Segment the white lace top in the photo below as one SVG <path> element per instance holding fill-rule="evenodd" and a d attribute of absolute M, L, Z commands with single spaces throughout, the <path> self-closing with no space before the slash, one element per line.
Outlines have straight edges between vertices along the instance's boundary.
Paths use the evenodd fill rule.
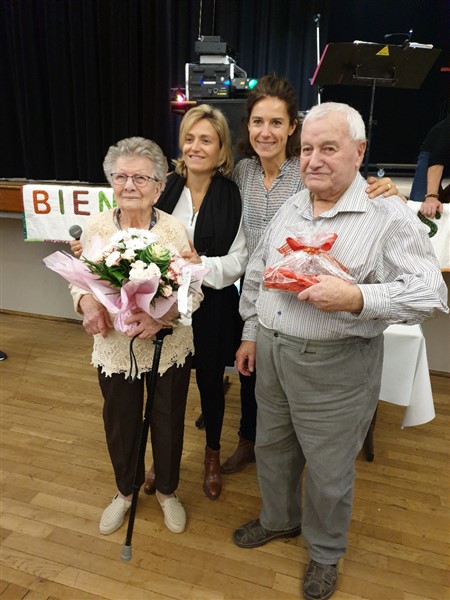
<path fill-rule="evenodd" d="M 129 352 L 131 339 L 124 334 L 115 330 L 111 330 L 105 339 L 99 334 L 93 335 L 94 343 L 91 363 L 96 367 L 101 367 L 103 373 L 108 376 L 114 373 L 128 373 L 130 369 L 130 359 Z M 194 353 L 192 327 L 180 325 L 173 330 L 172 335 L 166 336 L 162 346 L 161 357 L 158 371 L 160 376 L 173 365 L 183 365 L 186 357 L 189 353 Z M 190 250 L 188 239 L 184 226 L 174 217 L 156 209 L 157 222 L 151 231 L 160 236 L 159 240 L 161 244 L 170 244 L 176 247 L 179 252 Z M 117 230 L 114 220 L 114 210 L 92 216 L 85 227 L 81 239 L 83 247 L 87 253 L 89 246 L 89 241 L 96 236 L 101 237 L 107 243 L 109 239 Z M 154 346 L 152 340 L 141 340 L 136 338 L 133 344 L 133 349 L 137 362 L 139 374 L 150 371 L 154 352 Z M 78 287 L 70 286 L 76 312 L 82 314 L 79 308 L 79 300 L 86 292 Z M 199 293 L 193 297 L 193 311 L 198 307 L 203 295 Z M 114 318 L 111 314 L 112 323 Z"/>

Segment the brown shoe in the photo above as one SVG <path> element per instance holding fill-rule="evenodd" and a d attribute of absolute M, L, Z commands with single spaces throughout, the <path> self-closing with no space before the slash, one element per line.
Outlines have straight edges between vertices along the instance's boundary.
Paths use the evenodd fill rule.
<path fill-rule="evenodd" d="M 203 488 L 206 495 L 212 500 L 217 499 L 220 495 L 222 487 L 222 483 L 220 467 L 220 450 L 215 451 L 206 446 L 204 464 L 205 469 L 204 482 Z"/>
<path fill-rule="evenodd" d="M 255 463 L 256 461 L 254 449 L 254 443 L 239 435 L 239 443 L 233 455 L 231 456 L 222 464 L 221 469 L 222 473 L 228 474 L 237 472 L 241 470 L 250 463 Z"/>
<path fill-rule="evenodd" d="M 147 474 L 146 479 L 144 485 L 144 493 L 151 495 L 155 493 L 156 489 L 156 484 L 154 467 L 153 463 Z"/>

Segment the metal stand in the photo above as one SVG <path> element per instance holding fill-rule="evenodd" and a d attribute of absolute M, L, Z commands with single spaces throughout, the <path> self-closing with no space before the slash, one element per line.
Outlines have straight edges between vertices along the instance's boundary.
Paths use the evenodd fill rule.
<path fill-rule="evenodd" d="M 330 44 L 326 46 L 310 84 L 321 86 L 330 85 L 371 86 L 371 98 L 368 124 L 367 148 L 365 156 L 364 177 L 367 177 L 368 171 L 371 140 L 373 132 L 373 115 L 376 86 L 382 86 L 390 88 L 418 89 L 440 53 L 439 49 L 406 45 L 401 46 L 376 44 L 364 42 Z"/>
<path fill-rule="evenodd" d="M 317 61 L 317 65 L 319 65 L 320 61 L 321 54 L 320 49 L 320 20 L 321 16 L 320 13 L 319 13 L 314 16 L 314 22 L 316 26 L 316 49 Z M 321 90 L 320 86 L 318 86 L 317 97 L 317 104 L 320 105 L 321 103 Z"/>
<path fill-rule="evenodd" d="M 372 88 L 369 114 L 367 132 L 367 146 L 365 154 L 364 176 L 367 180 L 368 173 L 370 152 L 371 147 L 372 133 L 373 124 L 376 123 L 373 119 L 375 93 L 377 82 L 381 82 L 385 85 L 391 83 L 395 81 L 395 79 L 390 78 L 381 79 L 373 78 L 371 81 Z M 359 78 L 364 80 L 371 79 L 369 78 Z"/>

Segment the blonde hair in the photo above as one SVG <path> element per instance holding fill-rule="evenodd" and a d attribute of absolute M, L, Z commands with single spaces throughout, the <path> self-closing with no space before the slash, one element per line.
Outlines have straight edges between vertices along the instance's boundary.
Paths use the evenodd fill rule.
<path fill-rule="evenodd" d="M 202 104 L 187 111 L 182 120 L 180 125 L 179 136 L 179 146 L 181 151 L 187 136 L 192 127 L 198 122 L 203 119 L 208 120 L 218 135 L 219 139 L 220 151 L 216 167 L 223 175 L 227 176 L 231 175 L 233 168 L 233 158 L 231 136 L 227 120 L 224 114 L 218 109 L 206 104 Z M 187 177 L 187 170 L 184 159 L 181 155 L 179 158 L 172 161 L 176 168 L 176 172 L 183 177 Z"/>

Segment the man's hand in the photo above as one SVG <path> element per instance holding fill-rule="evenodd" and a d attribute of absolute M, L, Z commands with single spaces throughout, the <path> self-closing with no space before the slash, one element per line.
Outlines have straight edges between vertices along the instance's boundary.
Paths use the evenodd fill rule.
<path fill-rule="evenodd" d="M 314 285 L 299 293 L 297 297 L 300 301 L 304 301 L 325 312 L 333 312 L 342 311 L 354 313 L 360 312 L 363 307 L 363 296 L 358 286 L 349 283 L 337 277 L 328 275 L 318 275 L 319 283 Z"/>
<path fill-rule="evenodd" d="M 434 219 L 436 215 L 436 212 L 443 213 L 444 208 L 442 203 L 437 198 L 431 197 L 427 197 L 422 204 L 419 210 L 423 215 L 429 218 Z"/>
<path fill-rule="evenodd" d="M 83 314 L 83 325 L 87 333 L 92 335 L 100 333 L 103 337 L 107 337 L 109 330 L 113 328 L 106 308 L 94 298 L 92 294 L 84 294 L 79 301 L 79 306 Z"/>
<path fill-rule="evenodd" d="M 236 367 L 241 374 L 247 376 L 251 375 L 254 371 L 255 367 L 256 347 L 256 343 L 248 340 L 243 340 L 241 344 L 236 353 Z"/>
<path fill-rule="evenodd" d="M 400 194 L 398 189 L 393 181 L 389 177 L 377 178 L 370 176 L 367 180 L 370 185 L 366 188 L 366 192 L 371 199 L 372 199 L 380 195 L 382 195 L 386 198 L 393 195 L 399 196 L 405 201 L 407 200 Z"/>

